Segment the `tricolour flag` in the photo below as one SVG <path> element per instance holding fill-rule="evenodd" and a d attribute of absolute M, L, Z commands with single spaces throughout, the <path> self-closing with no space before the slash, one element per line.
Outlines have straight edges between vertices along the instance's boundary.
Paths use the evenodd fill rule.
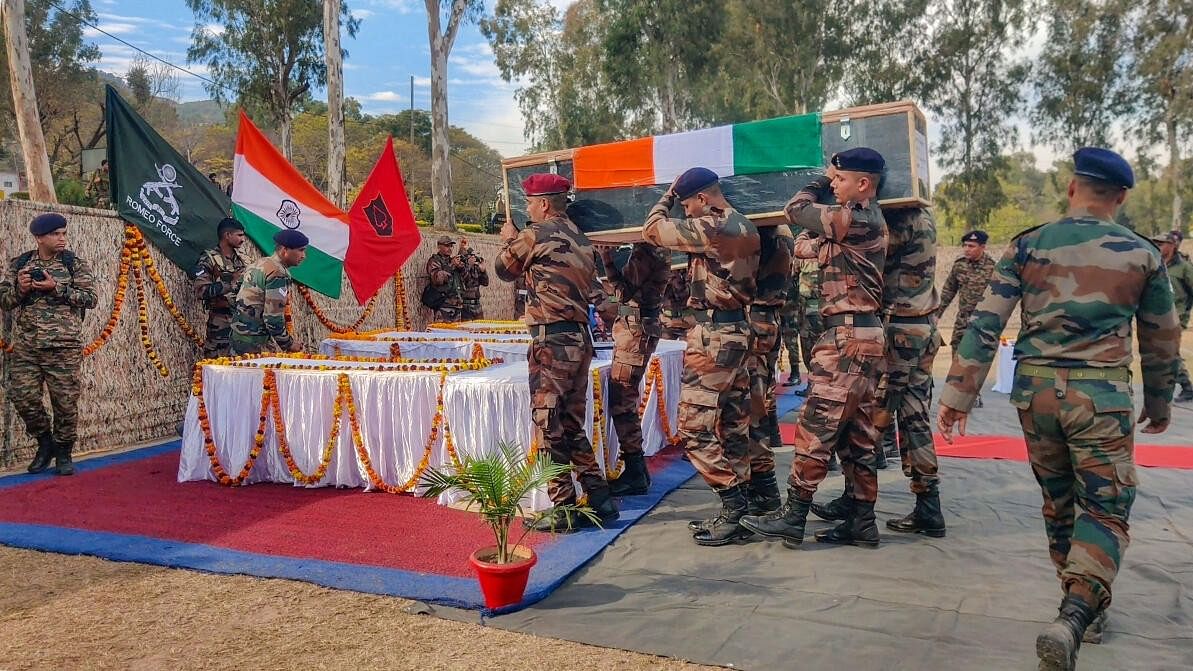
<path fill-rule="evenodd" d="M 351 242 L 345 260 L 345 268 L 358 302 L 363 305 L 391 278 L 418 247 L 421 236 L 408 200 L 390 136 L 382 153 L 349 211 L 351 235 Z"/>
<path fill-rule="evenodd" d="M 305 262 L 290 271 L 294 279 L 320 293 L 333 298 L 340 297 L 344 260 L 349 244 L 349 223 L 347 213 L 334 205 L 290 164 L 242 111 L 240 117 L 234 162 L 233 208 L 235 217 L 243 224 L 249 237 L 266 253 L 272 253 L 274 247 L 273 236 L 281 229 L 298 229 L 310 239 Z"/>
<path fill-rule="evenodd" d="M 584 147 L 575 150 L 573 157 L 574 185 L 576 189 L 597 189 L 668 184 L 688 168 L 701 166 L 711 169 L 723 178 L 738 175 L 783 172 L 788 170 L 823 167 L 820 114 L 806 114 Z"/>

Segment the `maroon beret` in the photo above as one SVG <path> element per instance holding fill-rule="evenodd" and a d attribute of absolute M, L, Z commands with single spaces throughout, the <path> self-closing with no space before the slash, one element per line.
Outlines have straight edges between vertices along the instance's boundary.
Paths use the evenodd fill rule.
<path fill-rule="evenodd" d="M 565 178 L 557 174 L 545 173 L 535 173 L 523 180 L 522 186 L 526 196 L 544 196 L 565 193 L 571 189 L 571 183 Z"/>

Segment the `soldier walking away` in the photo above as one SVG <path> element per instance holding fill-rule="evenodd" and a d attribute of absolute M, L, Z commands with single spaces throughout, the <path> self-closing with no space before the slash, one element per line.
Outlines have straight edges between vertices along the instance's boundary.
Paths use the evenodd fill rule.
<path fill-rule="evenodd" d="M 456 243 L 450 236 L 442 235 L 437 240 L 437 252 L 429 258 L 426 264 L 426 272 L 428 276 L 428 283 L 423 292 L 422 303 L 434 311 L 435 322 L 461 322 L 463 309 L 461 274 L 464 262 L 452 253 Z"/>
<path fill-rule="evenodd" d="M 1161 254 L 1153 244 L 1113 220 L 1135 182 L 1130 166 L 1120 155 L 1102 148 L 1080 148 L 1074 155 L 1075 175 L 1068 185 L 1069 210 L 1066 218 L 1025 231 L 1014 238 L 996 268 L 989 291 L 981 303 L 953 359 L 942 396 L 938 428 L 949 442 L 955 424 L 964 436 L 968 413 L 993 361 L 1003 329 L 1017 303 L 1022 309 L 1022 325 L 1015 345 L 1016 373 L 1010 401 L 1017 408 L 1031 465 L 1042 492 L 1044 524 L 1051 556 L 1064 593 L 1057 618 L 1040 633 L 1035 644 L 1041 670 L 1073 670 L 1083 635 L 1099 641 L 1105 610 L 1111 603 L 1112 585 L 1129 542 L 1128 521 L 1137 486 L 1134 452 L 1135 419 L 1131 376 L 1133 319 L 1137 325 L 1144 395 L 1141 422 L 1144 433 L 1157 434 L 1168 428 L 1179 353 L 1180 330 Z"/>
<path fill-rule="evenodd" d="M 484 266 L 484 260 L 479 255 L 462 240 L 458 256 L 462 259 L 462 268 L 460 272 L 462 307 L 462 320 L 478 320 L 483 319 L 483 309 L 481 301 L 481 287 L 489 286 L 489 275 Z"/>
<path fill-rule="evenodd" d="M 66 219 L 58 213 L 44 213 L 31 220 L 30 231 L 36 239 L 36 248 L 10 260 L 0 281 L 0 309 L 16 312 L 13 327 L 9 397 L 29 433 L 38 443 L 37 451 L 27 470 L 37 474 L 48 469 L 52 458 L 58 475 L 73 475 L 72 451 L 77 438 L 77 404 L 81 392 L 82 338 L 81 327 L 85 310 L 96 307 L 97 299 L 91 267 L 85 260 L 66 249 Z M 53 414 L 52 421 L 43 404 L 43 385 L 49 395 Z"/>
<path fill-rule="evenodd" d="M 233 316 L 233 302 L 243 280 L 247 264 L 237 251 L 245 242 L 244 226 L 234 218 L 223 218 L 217 226 L 218 246 L 203 253 L 200 257 L 195 273 L 194 291 L 207 310 L 206 335 L 203 350 L 204 359 L 228 356 L 231 352 L 231 324 Z"/>
<path fill-rule="evenodd" d="M 584 429 L 593 347 L 589 326 L 589 299 L 596 281 L 596 259 L 591 243 L 565 213 L 570 182 L 561 176 L 538 172 L 522 181 L 531 223 L 520 232 L 507 220 L 500 233 L 504 244 L 494 263 L 497 278 L 509 283 L 524 275 L 528 289 L 525 317 L 532 339 L 528 358 L 532 416 L 541 439 L 541 448 L 555 464 L 572 465 L 597 517 L 604 523 L 618 519 L 619 514 Z M 590 524 L 585 517 L 573 521 L 564 509 L 556 508 L 554 514 L 543 516 L 532 528 L 545 531 L 568 531 Z M 547 493 L 555 505 L 575 504 L 577 495 L 570 471 L 550 482 Z"/>
<path fill-rule="evenodd" d="M 813 348 L 810 372 L 811 388 L 797 425 L 794 460 L 785 504 L 771 514 L 742 517 L 741 526 L 763 536 L 782 539 L 787 548 L 802 544 L 807 516 L 816 490 L 825 477 L 831 452 L 837 452 L 854 500 L 840 526 L 815 534 L 818 542 L 876 547 L 880 541 L 873 510 L 877 494 L 876 446 L 880 434 L 874 422 L 874 388 L 885 367 L 885 335 L 879 315 L 883 304 L 883 274 L 888 238 L 886 225 L 877 201 L 877 189 L 885 164 L 883 157 L 871 148 L 856 148 L 833 155 L 828 176 L 818 178 L 797 194 L 784 208 L 790 223 L 803 229 L 796 241 L 796 257 L 819 259 L 821 272 L 820 299 L 826 332 Z M 820 205 L 831 187 L 839 205 Z"/>
<path fill-rule="evenodd" d="M 664 291 L 663 308 L 663 315 L 664 337 L 674 340 L 685 340 L 689 329 L 695 324 L 692 311 L 688 306 L 690 294 L 687 268 L 671 269 L 667 285 Z"/>
<path fill-rule="evenodd" d="M 620 476 L 609 483 L 614 496 L 644 495 L 648 492 L 650 480 L 642 444 L 641 418 L 638 412 L 641 383 L 661 336 L 660 305 L 670 273 L 670 259 L 665 250 L 646 243 L 635 243 L 623 268 L 618 268 L 611 247 L 600 247 L 600 253 L 617 307 L 612 329 L 614 348 L 610 378 L 609 405 L 625 466 Z"/>
<path fill-rule="evenodd" d="M 94 173 L 86 188 L 86 195 L 90 200 L 94 207 L 101 209 L 110 209 L 110 180 L 109 163 L 107 159 L 103 159 L 100 166 Z"/>
<path fill-rule="evenodd" d="M 780 322 L 780 334 L 781 340 L 779 357 L 781 361 L 785 353 L 788 362 L 789 376 L 781 385 L 785 387 L 794 386 L 800 382 L 801 356 L 799 342 L 800 327 L 799 310 L 800 297 L 799 292 L 799 275 L 795 260 L 793 267 L 785 301 L 779 312 Z"/>
<path fill-rule="evenodd" d="M 258 260 L 246 269 L 243 280 L 235 298 L 230 342 L 233 354 L 255 354 L 274 349 L 283 351 L 296 352 L 303 350 L 301 344 L 293 339 L 286 327 L 285 314 L 291 282 L 290 269 L 301 264 L 305 258 L 309 239 L 300 231 L 287 229 L 274 234 L 275 249 L 273 254 Z M 271 342 L 277 347 L 271 349 Z"/>
<path fill-rule="evenodd" d="M 747 487 L 751 480 L 749 445 L 750 403 L 750 376 L 745 364 L 754 340 L 745 311 L 754 299 L 760 247 L 759 234 L 753 223 L 729 204 L 721 190 L 717 174 L 699 166 L 686 171 L 677 178 L 651 210 L 643 230 L 643 238 L 656 245 L 689 254 L 690 305 L 697 323 L 688 331 L 678 418 L 680 436 L 692 464 L 722 500 L 722 510 L 716 518 L 691 524 L 697 545 L 720 546 L 750 536 L 738 523 L 749 507 Z M 677 202 L 681 204 L 687 219 L 670 219 L 669 212 Z"/>
<path fill-rule="evenodd" d="M 1175 306 L 1182 332 L 1188 328 L 1191 308 L 1193 310 L 1193 263 L 1179 251 L 1181 237 L 1179 232 L 1174 231 L 1153 240 L 1159 246 L 1173 290 Z M 1177 380 L 1181 390 L 1176 400 L 1182 402 L 1193 401 L 1193 388 L 1183 355 L 1180 359 L 1180 365 Z"/>

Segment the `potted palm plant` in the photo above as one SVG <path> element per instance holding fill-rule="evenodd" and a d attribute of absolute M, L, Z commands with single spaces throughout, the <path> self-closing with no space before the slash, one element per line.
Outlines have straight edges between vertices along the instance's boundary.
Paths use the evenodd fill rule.
<path fill-rule="evenodd" d="M 516 520 L 527 517 L 521 502 L 537 489 L 545 486 L 553 479 L 570 471 L 572 466 L 555 464 L 550 459 L 540 458 L 531 463 L 517 445 L 501 442 L 495 451 L 482 457 L 464 457 L 457 465 L 444 469 L 427 469 L 420 481 L 423 497 L 436 497 L 448 491 L 461 492 L 468 509 L 476 511 L 482 520 L 493 532 L 495 544 L 478 550 L 471 555 L 470 562 L 477 572 L 487 608 L 497 608 L 517 603 L 522 599 L 531 569 L 538 561 L 533 549 L 520 544 L 530 529 L 525 525 L 517 540 L 511 543 L 511 529 Z M 593 524 L 599 524 L 599 519 L 590 507 L 573 504 L 561 504 L 529 516 L 531 522 L 545 516 L 564 512 L 563 518 L 569 520 L 583 518 Z"/>

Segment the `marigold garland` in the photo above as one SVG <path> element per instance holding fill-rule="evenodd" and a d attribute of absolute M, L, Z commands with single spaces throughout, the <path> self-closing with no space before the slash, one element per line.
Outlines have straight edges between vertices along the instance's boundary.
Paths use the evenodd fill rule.
<path fill-rule="evenodd" d="M 604 448 L 604 460 L 606 479 L 613 480 L 619 478 L 624 468 L 624 463 L 620 458 L 613 464 L 609 464 L 609 451 L 607 443 L 607 427 L 604 409 L 603 394 L 603 388 L 599 370 L 593 370 L 592 375 L 593 404 L 594 408 L 592 430 L 592 447 L 594 456 L 599 461 L 603 460 L 599 449 Z"/>
<path fill-rule="evenodd" d="M 284 310 L 284 322 L 287 333 L 293 338 L 295 337 L 295 331 L 293 315 L 289 296 L 288 294 Z"/>
<path fill-rule="evenodd" d="M 135 287 L 137 291 L 138 315 L 138 322 L 142 347 L 146 353 L 151 363 L 158 371 L 162 377 L 169 377 L 169 371 L 160 358 L 152 343 L 149 330 L 148 319 L 148 302 L 141 270 L 142 266 L 140 257 L 142 252 L 135 249 L 132 253 L 132 271 Z"/>
<path fill-rule="evenodd" d="M 469 333 L 495 335 L 501 334 L 520 335 L 528 335 L 528 330 L 524 323 L 518 322 L 509 322 L 512 324 L 518 324 L 518 327 L 462 327 L 459 323 L 437 322 L 433 322 L 427 325 L 427 329 L 438 329 L 464 331 Z"/>
<path fill-rule="evenodd" d="M 10 353 L 14 350 L 14 345 L 8 343 L 1 338 L 0 339 L 0 350 L 6 353 Z"/>
<path fill-rule="evenodd" d="M 348 326 L 341 326 L 333 322 L 319 306 L 315 303 L 310 291 L 305 285 L 296 284 L 297 291 L 303 298 L 321 324 L 331 332 L 336 334 L 348 332 L 355 332 L 371 315 L 375 307 L 376 296 L 371 297 L 366 303 L 362 313 L 357 321 Z"/>
<path fill-rule="evenodd" d="M 656 410 L 659 418 L 661 431 L 667 444 L 671 446 L 679 445 L 680 435 L 671 433 L 670 421 L 666 410 L 667 406 L 663 371 L 660 359 L 656 356 L 651 359 L 649 364 L 645 387 L 640 399 L 638 409 L 638 416 L 643 419 L 652 391 L 657 394 Z"/>
<path fill-rule="evenodd" d="M 402 358 L 401 348 L 399 343 L 395 342 L 390 345 L 390 355 L 391 359 L 396 360 Z"/>
<path fill-rule="evenodd" d="M 345 400 L 345 387 L 350 384 L 347 374 L 341 373 L 337 378 L 338 392 L 333 404 L 332 424 L 328 438 L 324 445 L 319 464 L 315 472 L 309 475 L 303 472 L 294 459 L 286 437 L 286 431 L 281 409 L 280 396 L 277 390 L 276 375 L 274 370 L 268 368 L 265 372 L 264 384 L 270 399 L 270 411 L 273 417 L 275 434 L 280 452 L 292 477 L 300 484 L 315 485 L 325 477 L 333 456 L 333 452 L 338 440 L 342 410 Z"/>
<path fill-rule="evenodd" d="M 434 446 L 439 437 L 440 431 L 444 423 L 443 395 L 447 376 L 446 371 L 441 374 L 435 414 L 423 454 L 411 478 L 401 485 L 388 485 L 374 469 L 363 440 L 350 388 L 347 392 L 349 420 L 352 427 L 353 444 L 372 487 L 380 491 L 393 494 L 406 493 L 416 486 L 429 465 Z M 454 447 L 450 453 L 454 455 Z"/>
<path fill-rule="evenodd" d="M 172 318 L 188 338 L 198 347 L 203 347 L 204 339 L 197 332 L 178 308 L 174 302 L 163 279 L 158 271 L 140 232 L 134 228 L 142 265 Z"/>
<path fill-rule="evenodd" d="M 229 476 L 219 460 L 204 397 L 202 372 L 203 366 L 196 364 L 192 380 L 192 392 L 198 399 L 198 417 L 204 440 L 205 449 L 214 474 L 220 485 L 227 486 L 236 486 L 241 484 L 249 475 L 264 445 L 267 417 L 270 407 L 270 389 L 267 385 L 263 390 L 259 413 L 259 422 L 253 446 L 243 467 L 235 478 Z"/>
<path fill-rule="evenodd" d="M 411 327 L 411 321 L 409 315 L 403 272 L 399 269 L 394 276 L 394 327 L 398 330 L 409 330 Z"/>
<path fill-rule="evenodd" d="M 471 341 L 477 343 L 507 344 L 530 343 L 532 339 L 528 334 L 523 338 L 504 339 L 473 337 L 462 338 L 458 336 L 415 336 L 411 335 L 401 336 L 382 336 L 381 333 L 389 332 L 389 328 L 371 331 L 354 333 L 348 332 L 336 334 L 334 340 L 377 342 L 401 342 L 424 343 Z"/>

